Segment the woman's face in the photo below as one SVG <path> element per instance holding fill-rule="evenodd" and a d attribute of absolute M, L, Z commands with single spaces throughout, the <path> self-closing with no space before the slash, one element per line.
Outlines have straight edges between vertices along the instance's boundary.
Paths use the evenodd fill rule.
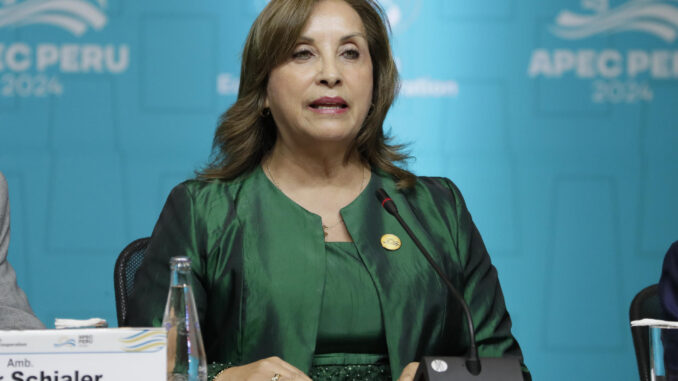
<path fill-rule="evenodd" d="M 270 108 L 278 129 L 278 138 L 292 144 L 301 145 L 331 142 L 349 143 L 354 139 L 363 123 L 371 105 L 373 85 L 372 64 L 365 32 L 361 19 L 354 9 L 342 0 L 323 0 L 315 6 L 288 61 L 273 69 L 270 74 L 267 89 L 266 106 Z"/>

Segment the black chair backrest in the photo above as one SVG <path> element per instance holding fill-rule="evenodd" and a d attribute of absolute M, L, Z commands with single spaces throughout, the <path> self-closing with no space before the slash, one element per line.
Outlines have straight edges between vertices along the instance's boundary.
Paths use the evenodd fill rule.
<path fill-rule="evenodd" d="M 631 321 L 647 318 L 660 319 L 664 319 L 665 316 L 659 300 L 658 291 L 658 285 L 654 284 L 643 289 L 636 295 L 631 303 L 629 317 Z M 640 379 L 642 381 L 651 381 L 650 366 L 649 332 L 648 327 L 631 327 L 631 330 L 637 362 Z"/>
<path fill-rule="evenodd" d="M 134 285 L 135 275 L 141 264 L 144 258 L 145 251 L 149 243 L 150 237 L 144 237 L 136 240 L 127 245 L 120 254 L 116 262 L 114 272 L 114 282 L 118 327 L 128 326 L 128 315 L 129 309 L 128 302 L 128 298 L 134 290 Z"/>

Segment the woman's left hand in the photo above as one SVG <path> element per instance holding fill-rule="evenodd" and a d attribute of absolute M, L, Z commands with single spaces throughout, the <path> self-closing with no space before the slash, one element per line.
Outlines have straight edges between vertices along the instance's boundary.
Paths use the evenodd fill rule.
<path fill-rule="evenodd" d="M 415 374 L 418 368 L 419 364 L 418 362 L 410 362 L 404 369 L 400 377 L 399 377 L 398 381 L 413 381 L 414 379 Z"/>

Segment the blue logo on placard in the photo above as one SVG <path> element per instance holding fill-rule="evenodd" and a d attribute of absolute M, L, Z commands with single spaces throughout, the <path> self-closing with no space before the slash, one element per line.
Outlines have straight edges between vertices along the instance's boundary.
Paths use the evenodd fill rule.
<path fill-rule="evenodd" d="M 18 27 L 30 25 L 46 25 L 61 28 L 77 36 L 81 36 L 90 29 L 101 30 L 107 23 L 106 15 L 101 11 L 106 5 L 106 0 L 98 0 L 94 3 L 86 0 L 27 0 L 23 1 L 13 0 L 0 0 L 0 28 L 7 27 Z"/>
<path fill-rule="evenodd" d="M 74 338 L 62 337 L 60 337 L 57 341 L 57 342 L 53 344 L 55 348 L 66 347 L 74 347 L 76 346 L 76 342 Z"/>
<path fill-rule="evenodd" d="M 581 39 L 605 33 L 634 32 L 641 32 L 655 36 L 669 43 L 675 42 L 678 32 L 678 9 L 674 1 L 660 0 L 632 0 L 615 8 L 610 8 L 607 0 L 582 0 L 582 7 L 593 11 L 587 14 L 580 14 L 565 10 L 560 12 L 556 17 L 556 25 L 552 26 L 551 31 L 557 36 L 564 39 Z"/>
<path fill-rule="evenodd" d="M 162 350 L 166 347 L 167 333 L 146 329 L 118 340 L 122 343 L 122 349 L 126 352 L 156 352 Z"/>

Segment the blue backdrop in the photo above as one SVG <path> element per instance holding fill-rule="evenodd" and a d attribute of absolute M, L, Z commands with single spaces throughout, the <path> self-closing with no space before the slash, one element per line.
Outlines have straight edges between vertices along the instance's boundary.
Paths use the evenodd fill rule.
<path fill-rule="evenodd" d="M 672 241 L 678 239 L 678 129 L 676 125 L 678 94 L 678 2 L 671 0 L 381 0 L 393 25 L 395 51 L 403 78 L 403 90 L 385 126 L 402 142 L 410 142 L 416 160 L 410 166 L 417 174 L 449 176 L 460 186 L 496 265 L 527 362 L 537 380 L 610 379 L 633 380 L 637 377 L 628 321 L 628 306 L 635 292 L 658 280 L 662 256 Z M 249 26 L 267 0 L 205 1 L 147 0 L 0 0 L 0 168 L 9 180 L 13 222 L 10 258 L 39 318 L 52 327 L 54 317 L 103 317 L 115 324 L 112 272 L 117 253 L 129 242 L 150 233 L 169 190 L 207 160 L 217 117 L 234 101 L 239 73 L 239 55 Z"/>

